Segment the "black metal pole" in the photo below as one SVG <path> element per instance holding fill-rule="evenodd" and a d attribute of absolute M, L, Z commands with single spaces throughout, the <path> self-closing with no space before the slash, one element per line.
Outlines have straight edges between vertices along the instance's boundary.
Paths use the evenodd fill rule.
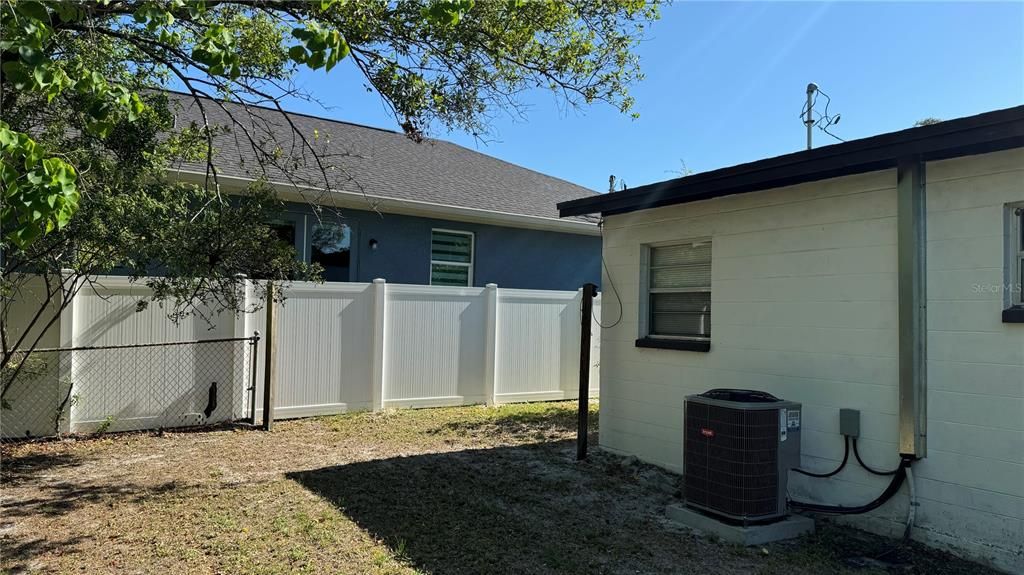
<path fill-rule="evenodd" d="M 257 377 L 258 345 L 261 333 L 257 330 L 251 338 L 249 345 L 251 375 L 249 391 L 250 409 L 250 422 L 252 426 L 257 426 L 256 411 L 256 407 L 257 391 L 256 393 Z"/>
<path fill-rule="evenodd" d="M 597 285 L 591 283 L 585 283 L 582 288 L 581 315 L 580 364 L 579 378 L 577 446 L 577 460 L 585 459 L 587 454 L 589 395 L 589 379 L 591 364 L 590 358 L 591 348 L 591 330 L 593 299 L 596 293 Z"/>

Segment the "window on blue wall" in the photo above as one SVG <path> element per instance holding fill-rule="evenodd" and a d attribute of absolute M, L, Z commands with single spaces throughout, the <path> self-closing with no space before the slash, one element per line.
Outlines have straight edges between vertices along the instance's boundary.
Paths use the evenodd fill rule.
<path fill-rule="evenodd" d="M 287 245 L 297 249 L 296 244 L 297 233 L 296 230 L 296 222 L 292 221 L 278 221 L 270 224 L 269 226 L 273 231 L 277 238 Z"/>
<path fill-rule="evenodd" d="M 434 229 L 431 234 L 431 266 L 430 285 L 459 286 L 471 286 L 473 265 L 474 237 L 472 233 L 452 230 Z"/>
<path fill-rule="evenodd" d="M 348 225 L 330 222 L 321 222 L 312 225 L 310 262 L 320 264 L 324 268 L 323 276 L 325 281 L 350 281 L 351 245 L 351 229 Z"/>

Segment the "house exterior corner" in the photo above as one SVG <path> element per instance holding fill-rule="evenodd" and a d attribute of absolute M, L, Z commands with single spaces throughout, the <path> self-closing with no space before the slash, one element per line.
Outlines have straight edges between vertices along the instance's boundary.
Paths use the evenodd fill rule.
<path fill-rule="evenodd" d="M 870 466 L 893 469 L 899 462 L 899 414 L 897 176 L 893 168 L 767 190 L 606 216 L 602 251 L 607 264 L 604 286 L 614 285 L 622 302 L 622 320 L 602 333 L 600 445 L 682 473 L 683 398 L 713 388 L 755 388 L 803 404 L 802 466 L 810 470 L 835 468 L 843 456 L 838 409 L 853 408 L 861 412 L 860 453 Z M 1024 148 L 926 162 L 927 189 L 927 456 L 913 464 L 918 502 L 915 538 L 950 547 L 1014 573 L 1024 569 L 1024 325 L 1003 319 L 1013 280 L 1008 276 L 1011 209 L 1024 201 Z M 710 241 L 710 345 L 707 351 L 639 347 L 651 314 L 647 307 L 650 248 Z M 796 498 L 841 505 L 861 504 L 879 495 L 887 481 L 853 465 L 828 481 L 790 474 L 790 492 Z M 856 525 L 878 532 L 897 533 L 905 525 L 908 498 L 901 494 L 873 513 L 849 519 Z M 613 297 L 605 297 L 605 314 L 616 314 Z"/>

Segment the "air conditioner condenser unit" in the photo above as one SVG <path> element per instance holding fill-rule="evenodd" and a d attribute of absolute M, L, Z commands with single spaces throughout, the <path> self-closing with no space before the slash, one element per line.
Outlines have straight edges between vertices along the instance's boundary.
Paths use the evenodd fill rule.
<path fill-rule="evenodd" d="M 787 512 L 787 471 L 800 465 L 801 405 L 761 391 L 729 389 L 715 389 L 698 395 L 686 396 L 684 404 L 684 493 L 687 506 L 733 522 L 748 523 L 764 523 L 784 518 Z"/>

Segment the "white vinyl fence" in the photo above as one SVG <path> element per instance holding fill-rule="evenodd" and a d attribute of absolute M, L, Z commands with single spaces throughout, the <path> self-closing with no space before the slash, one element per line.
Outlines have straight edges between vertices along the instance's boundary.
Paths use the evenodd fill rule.
<path fill-rule="evenodd" d="M 398 407 L 422 407 L 574 399 L 578 391 L 581 291 L 554 291 L 402 285 L 377 280 L 372 283 L 293 283 L 285 288 L 286 301 L 276 307 L 277 334 L 275 418 L 289 418 Z M 149 295 L 146 287 L 119 277 L 103 277 L 95 290 L 85 287 L 44 341 L 46 346 L 74 350 L 38 354 L 47 364 L 44 380 L 11 391 L 9 408 L 0 411 L 3 436 L 48 435 L 58 431 L 123 430 L 200 424 L 248 418 L 254 391 L 257 418 L 261 418 L 266 336 L 254 347 L 243 339 L 265 330 L 266 312 L 214 316 L 211 322 L 194 316 L 173 324 L 157 304 L 138 312 L 137 303 Z M 591 396 L 598 388 L 600 296 L 596 297 L 592 322 Z M 214 339 L 220 343 L 122 349 L 116 346 Z"/>
<path fill-rule="evenodd" d="M 578 392 L 581 291 L 506 290 L 493 286 L 474 288 L 388 284 L 379 279 L 373 283 L 290 284 L 285 303 L 277 308 L 278 332 L 276 419 L 396 407 L 425 407 L 518 402 L 577 398 Z M 598 394 L 599 333 L 597 319 L 592 318 L 591 395 Z M 264 330 L 265 310 L 247 319 L 252 329 Z M 265 347 L 260 345 L 256 379 L 262 383 Z M 256 411 L 262 417 L 262 386 L 257 386 Z M 594 318 L 600 318 L 600 295 L 595 300 Z"/>

